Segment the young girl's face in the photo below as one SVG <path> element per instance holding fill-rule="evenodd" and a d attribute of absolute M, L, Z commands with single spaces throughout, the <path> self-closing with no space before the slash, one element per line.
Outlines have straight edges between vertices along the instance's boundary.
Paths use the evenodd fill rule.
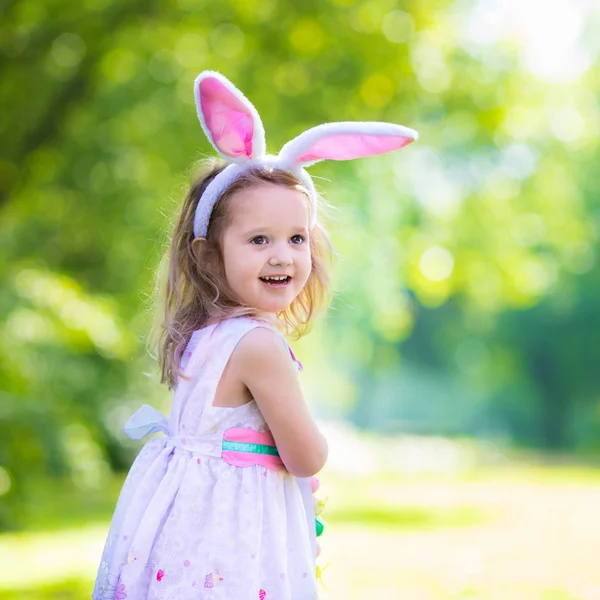
<path fill-rule="evenodd" d="M 278 313 L 288 308 L 307 282 L 311 269 L 311 257 L 309 241 L 309 200 L 303 192 L 275 184 L 266 183 L 234 193 L 229 207 L 232 221 L 222 237 L 222 249 L 226 279 L 231 289 L 244 304 L 268 313 Z"/>

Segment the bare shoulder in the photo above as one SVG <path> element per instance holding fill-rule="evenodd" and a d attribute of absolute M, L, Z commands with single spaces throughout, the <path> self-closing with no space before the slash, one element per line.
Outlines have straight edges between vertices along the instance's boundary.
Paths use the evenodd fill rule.
<path fill-rule="evenodd" d="M 259 363 L 279 364 L 286 363 L 291 363 L 283 340 L 279 334 L 270 328 L 260 326 L 254 328 L 244 335 L 238 344 L 234 353 L 237 362 L 252 365 Z"/>
<path fill-rule="evenodd" d="M 284 340 L 278 333 L 270 328 L 261 326 L 253 329 L 244 335 L 238 344 L 232 356 L 232 360 L 237 377 L 250 389 L 254 388 L 258 395 L 261 391 L 256 388 L 268 383 L 275 388 L 280 387 L 298 386 L 296 369 L 292 361 Z"/>

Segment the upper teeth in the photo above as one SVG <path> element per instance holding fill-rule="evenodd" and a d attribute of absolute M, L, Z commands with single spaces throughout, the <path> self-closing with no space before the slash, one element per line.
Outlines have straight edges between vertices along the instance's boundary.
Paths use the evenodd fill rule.
<path fill-rule="evenodd" d="M 287 276 L 280 276 L 272 277 L 266 276 L 262 278 L 268 280 L 281 281 L 285 280 L 289 277 Z"/>

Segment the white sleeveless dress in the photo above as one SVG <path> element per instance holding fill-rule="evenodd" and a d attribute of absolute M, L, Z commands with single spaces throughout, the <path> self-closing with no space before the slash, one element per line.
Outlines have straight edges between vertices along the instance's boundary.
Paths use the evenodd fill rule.
<path fill-rule="evenodd" d="M 239 467 L 224 460 L 224 434 L 234 428 L 248 428 L 265 436 L 270 436 L 267 425 L 254 401 L 236 408 L 212 406 L 219 380 L 234 349 L 243 336 L 256 327 L 269 325 L 249 318 L 233 318 L 195 332 L 184 354 L 183 371 L 191 380 L 179 379 L 169 420 L 146 404 L 127 422 L 126 431 L 134 439 L 158 431 L 166 432 L 166 437 L 156 437 L 147 442 L 133 464 L 120 494 L 102 557 L 92 597 L 97 600 L 313 600 L 317 598 L 315 513 L 309 479 L 294 477 L 283 468 L 276 470 L 263 466 L 264 455 L 241 453 L 257 463 Z"/>

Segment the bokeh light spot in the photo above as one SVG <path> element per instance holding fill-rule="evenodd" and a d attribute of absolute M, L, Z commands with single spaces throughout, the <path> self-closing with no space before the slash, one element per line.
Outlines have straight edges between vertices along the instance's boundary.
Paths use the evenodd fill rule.
<path fill-rule="evenodd" d="M 310 19 L 299 19 L 293 26 L 290 33 L 290 41 L 294 49 L 300 54 L 313 55 L 319 52 L 323 47 L 325 35 L 321 27 L 317 22 Z"/>
<path fill-rule="evenodd" d="M 446 248 L 435 246 L 430 248 L 423 253 L 419 262 L 419 266 L 422 274 L 428 279 L 435 282 L 442 281 L 450 277 L 454 268 L 454 257 Z"/>
<path fill-rule="evenodd" d="M 380 74 L 376 74 L 367 78 L 363 83 L 360 90 L 361 95 L 366 104 L 373 108 L 381 108 L 390 102 L 395 92 L 394 85 L 388 76 Z"/>
<path fill-rule="evenodd" d="M 278 66 L 274 75 L 274 81 L 281 93 L 290 96 L 295 96 L 303 92 L 308 88 L 309 80 L 309 76 L 305 67 L 297 62 L 285 63 Z"/>
<path fill-rule="evenodd" d="M 201 35 L 189 33 L 180 36 L 175 45 L 175 51 L 176 59 L 185 67 L 194 67 L 199 69 L 205 60 L 208 52 L 208 46 L 206 40 Z"/>
<path fill-rule="evenodd" d="M 546 232 L 546 225 L 543 219 L 537 213 L 525 213 L 518 216 L 515 220 L 511 229 L 511 233 L 514 239 L 523 246 L 532 246 L 542 241 Z"/>
<path fill-rule="evenodd" d="M 384 18 L 382 25 L 382 31 L 386 38 L 391 42 L 399 44 L 407 42 L 412 36 L 415 30 L 415 26 L 413 18 L 407 12 L 400 10 L 395 10 L 388 13 Z"/>
<path fill-rule="evenodd" d="M 86 46 L 83 40 L 79 35 L 72 33 L 63 33 L 55 39 L 52 45 L 51 54 L 53 59 L 60 68 L 71 69 L 77 67 L 83 58 L 86 52 Z"/>
<path fill-rule="evenodd" d="M 584 132 L 585 123 L 581 114 L 576 108 L 567 106 L 552 112 L 550 116 L 550 129 L 555 136 L 562 141 L 567 142 L 572 142 L 578 140 Z"/>
<path fill-rule="evenodd" d="M 211 46 L 216 53 L 225 58 L 234 58 L 240 55 L 244 47 L 245 37 L 241 29 L 236 25 L 229 23 L 225 23 L 213 29 L 210 35 Z"/>
<path fill-rule="evenodd" d="M 0 497 L 6 494 L 10 491 L 11 485 L 11 478 L 6 469 L 0 466 Z"/>

